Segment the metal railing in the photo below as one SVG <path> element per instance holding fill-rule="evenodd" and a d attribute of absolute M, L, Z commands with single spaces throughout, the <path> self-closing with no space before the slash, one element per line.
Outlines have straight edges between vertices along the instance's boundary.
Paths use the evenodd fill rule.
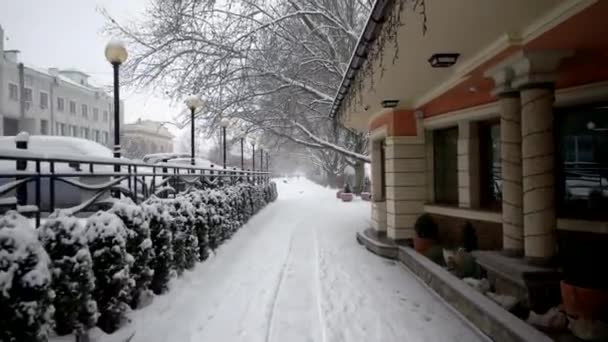
<path fill-rule="evenodd" d="M 81 158 L 57 155 L 49 156 L 28 150 L 10 149 L 0 149 L 0 212 L 14 209 L 27 216 L 35 217 L 37 227 L 40 223 L 41 213 L 51 213 L 56 209 L 63 209 L 75 214 L 89 209 L 102 208 L 109 205 L 112 197 L 126 196 L 138 203 L 153 195 L 164 197 L 169 197 L 192 188 L 207 188 L 239 183 L 262 184 L 269 182 L 269 172 L 246 170 L 195 166 L 170 163 L 147 164 L 126 159 L 104 158 Z M 114 172 L 114 165 L 119 165 L 120 172 Z"/>

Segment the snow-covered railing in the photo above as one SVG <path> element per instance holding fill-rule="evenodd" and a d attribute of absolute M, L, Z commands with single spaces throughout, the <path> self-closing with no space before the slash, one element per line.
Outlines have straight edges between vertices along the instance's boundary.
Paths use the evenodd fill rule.
<path fill-rule="evenodd" d="M 120 158 L 88 157 L 84 158 L 67 155 L 40 153 L 22 148 L 8 149 L 0 149 L 0 211 L 34 206 L 36 210 L 29 210 L 39 225 L 41 213 L 49 213 L 59 208 L 68 209 L 75 213 L 83 211 L 95 206 L 102 207 L 107 203 L 110 196 L 129 196 L 136 204 L 155 194 L 170 196 L 194 187 L 201 188 L 217 187 L 244 182 L 255 184 L 269 183 L 269 173 L 261 171 L 226 169 L 219 167 L 202 167 L 173 163 L 159 163 L 151 164 Z"/>

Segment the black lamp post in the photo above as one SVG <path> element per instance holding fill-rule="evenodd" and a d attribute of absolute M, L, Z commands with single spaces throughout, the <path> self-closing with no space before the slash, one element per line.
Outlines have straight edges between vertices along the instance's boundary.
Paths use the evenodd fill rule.
<path fill-rule="evenodd" d="M 241 170 L 244 170 L 244 139 L 242 136 L 240 139 L 240 143 L 241 161 Z"/>
<path fill-rule="evenodd" d="M 229 123 L 228 119 L 222 119 L 220 123 L 220 124 L 222 128 L 223 151 L 223 168 L 226 169 L 227 163 L 227 153 L 226 130 L 227 126 L 228 128 Z"/>
<path fill-rule="evenodd" d="M 253 141 L 252 144 L 252 171 L 255 171 L 255 141 Z"/>
<path fill-rule="evenodd" d="M 119 77 L 119 71 L 120 65 L 124 63 L 128 56 L 124 43 L 118 40 L 112 40 L 105 46 L 105 56 L 108 61 L 112 65 L 113 69 L 114 106 L 114 145 L 113 149 L 115 158 L 121 158 L 120 135 L 120 107 L 119 84 L 120 86 Z M 120 165 L 116 164 L 114 167 L 114 172 L 120 172 Z"/>
<path fill-rule="evenodd" d="M 200 100 L 197 96 L 193 95 L 189 97 L 185 101 L 187 106 L 190 110 L 191 118 L 191 165 L 194 166 L 195 164 L 195 112 L 197 108 L 201 106 Z"/>

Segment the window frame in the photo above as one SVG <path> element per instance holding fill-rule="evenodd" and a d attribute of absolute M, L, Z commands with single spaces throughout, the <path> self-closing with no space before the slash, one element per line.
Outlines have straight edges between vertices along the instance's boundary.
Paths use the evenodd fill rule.
<path fill-rule="evenodd" d="M 434 203 L 439 205 L 454 206 L 458 206 L 459 202 L 458 172 L 458 147 L 459 127 L 457 125 L 431 131 L 433 135 L 433 181 Z M 446 176 L 446 172 L 438 172 L 437 167 L 439 163 L 438 160 L 446 161 L 445 158 L 438 158 L 438 143 L 440 140 L 438 136 L 442 134 L 454 134 L 455 139 L 452 148 L 453 152 L 454 173 L 452 177 L 454 182 L 452 192 L 451 194 L 448 190 L 439 190 L 442 188 L 438 184 L 438 178 L 442 176 Z M 449 181 L 443 180 L 443 184 Z M 453 196 L 455 198 L 448 198 Z"/>
<path fill-rule="evenodd" d="M 608 221 L 608 211 L 599 209 L 594 210 L 573 201 L 569 201 L 565 199 L 566 186 L 565 165 L 566 161 L 563 157 L 564 153 L 562 142 L 561 129 L 567 115 L 571 115 L 574 117 L 581 117 L 581 112 L 588 111 L 599 111 L 601 115 L 608 115 L 608 102 L 602 102 L 598 103 L 593 103 L 564 107 L 554 107 L 554 140 L 555 152 L 554 150 L 555 205 L 557 217 L 571 219 L 580 219 L 592 221 Z M 604 167 L 608 168 L 608 162 Z M 605 196 L 604 201 L 608 201 Z M 602 110 L 605 114 L 601 114 Z"/>
<path fill-rule="evenodd" d="M 9 83 L 9 100 L 10 100 L 18 102 L 19 100 L 19 87 L 17 84 L 10 82 Z M 13 95 L 14 93 L 14 97 Z"/>
<path fill-rule="evenodd" d="M 87 118 L 88 120 L 88 105 L 86 104 L 81 104 L 81 114 L 83 118 Z"/>
<path fill-rule="evenodd" d="M 39 104 L 40 108 L 44 110 L 49 108 L 49 95 L 47 92 L 41 91 L 39 93 L 39 100 L 40 100 Z M 46 101 L 43 102 L 43 97 Z"/>
<path fill-rule="evenodd" d="M 57 111 L 60 112 L 64 112 L 65 110 L 65 99 L 61 97 L 57 97 Z"/>
<path fill-rule="evenodd" d="M 32 107 L 33 103 L 33 90 L 32 88 L 24 87 L 23 90 L 23 102 L 25 109 L 25 110 L 29 110 Z"/>
<path fill-rule="evenodd" d="M 77 105 L 76 101 L 70 100 L 69 101 L 69 113 L 72 115 L 76 115 L 77 109 Z"/>
<path fill-rule="evenodd" d="M 491 170 L 490 161 L 490 154 L 493 153 L 491 146 L 491 139 L 492 141 L 491 131 L 493 127 L 498 127 L 499 132 L 498 141 L 499 147 L 498 154 L 499 152 L 498 158 L 500 165 L 498 172 L 494 177 L 502 182 L 502 159 L 500 155 L 501 142 L 500 141 L 500 118 L 495 118 L 495 119 L 478 122 L 479 154 L 479 198 L 480 208 L 495 211 L 500 211 L 502 208 L 502 186 L 500 193 L 501 194 L 499 198 L 493 197 L 491 187 L 493 170 Z"/>

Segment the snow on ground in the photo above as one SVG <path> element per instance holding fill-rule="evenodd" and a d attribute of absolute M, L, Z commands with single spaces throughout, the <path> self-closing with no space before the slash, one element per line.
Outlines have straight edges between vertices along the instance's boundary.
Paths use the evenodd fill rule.
<path fill-rule="evenodd" d="M 101 342 L 124 341 L 131 336 L 131 342 L 180 341 L 381 341 L 477 341 L 486 340 L 405 268 L 398 263 L 375 256 L 356 243 L 355 233 L 369 225 L 370 203 L 360 201 L 344 203 L 335 198 L 335 191 L 323 188 L 307 180 L 290 179 L 287 184 L 278 179 L 279 199 L 260 212 L 228 242 L 221 247 L 215 256 L 173 282 L 171 292 L 155 298 L 150 306 L 130 313 L 133 323 L 114 334 L 100 337 Z"/>

